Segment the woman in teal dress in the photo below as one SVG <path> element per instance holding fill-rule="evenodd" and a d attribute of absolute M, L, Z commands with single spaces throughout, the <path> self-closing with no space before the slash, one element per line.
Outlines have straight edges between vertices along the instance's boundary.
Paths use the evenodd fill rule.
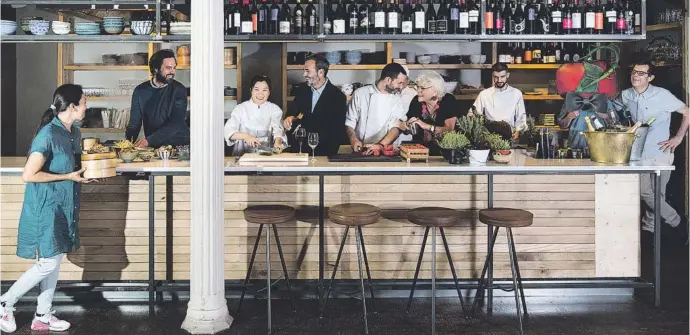
<path fill-rule="evenodd" d="M 24 273 L 0 299 L 0 330 L 10 333 L 16 330 L 16 324 L 13 313 L 15 303 L 27 292 L 38 284 L 40 293 L 37 298 L 37 309 L 31 325 L 31 330 L 46 331 L 63 331 L 70 328 L 70 323 L 57 318 L 52 310 L 52 302 L 57 283 L 60 264 L 64 254 L 80 247 L 78 225 L 80 201 L 80 184 L 91 181 L 80 176 L 84 170 L 80 167 L 81 137 L 79 128 L 76 123 L 84 118 L 86 110 L 86 100 L 81 86 L 67 83 L 57 88 L 53 96 L 53 102 L 43 115 L 41 122 L 31 144 L 28 158 L 23 171 L 22 178 L 26 185 L 23 205 L 20 217 L 17 246 L 17 256 L 29 259 L 37 259 L 36 263 Z"/>
<path fill-rule="evenodd" d="M 569 92 L 566 95 L 564 104 L 557 120 L 559 125 L 563 129 L 569 129 L 568 146 L 572 149 L 583 149 L 587 147 L 586 139 L 579 132 L 588 130 L 584 117 L 587 116 L 597 119 L 604 126 L 609 118 L 607 114 L 608 104 L 608 99 L 606 94 L 594 93 L 596 94 Z"/>

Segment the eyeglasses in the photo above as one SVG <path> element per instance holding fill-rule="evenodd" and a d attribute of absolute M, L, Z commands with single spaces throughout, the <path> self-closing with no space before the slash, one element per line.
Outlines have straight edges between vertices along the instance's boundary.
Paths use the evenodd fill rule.
<path fill-rule="evenodd" d="M 417 89 L 418 91 L 422 91 L 430 88 L 432 87 L 424 87 L 418 86 Z"/>
<path fill-rule="evenodd" d="M 649 73 L 648 72 L 633 70 L 631 71 L 631 75 L 639 76 L 642 77 L 642 76 L 649 75 Z"/>

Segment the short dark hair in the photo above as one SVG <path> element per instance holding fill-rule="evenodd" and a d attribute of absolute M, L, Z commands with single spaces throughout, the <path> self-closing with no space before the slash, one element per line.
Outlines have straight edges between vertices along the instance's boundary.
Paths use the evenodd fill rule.
<path fill-rule="evenodd" d="M 253 77 L 250 82 L 250 91 L 251 91 L 256 83 L 261 82 L 266 82 L 266 83 L 268 87 L 269 91 L 271 91 L 271 80 L 268 76 L 262 75 L 257 75 Z"/>
<path fill-rule="evenodd" d="M 632 66 L 631 69 L 633 69 L 636 65 L 640 65 L 644 66 L 644 65 L 648 66 L 648 70 L 647 72 L 649 76 L 651 76 L 655 74 L 656 66 L 648 59 L 640 59 L 632 62 Z"/>
<path fill-rule="evenodd" d="M 169 49 L 163 49 L 154 53 L 149 60 L 149 66 L 151 75 L 155 74 L 156 70 L 160 71 L 163 61 L 168 58 L 175 58 L 175 55 L 173 51 Z"/>
<path fill-rule="evenodd" d="M 496 62 L 498 63 L 493 64 L 492 68 L 492 72 L 497 72 L 508 71 L 508 67 L 507 64 L 500 62 Z"/>
<path fill-rule="evenodd" d="M 402 74 L 407 76 L 408 74 L 405 70 L 400 64 L 396 63 L 388 63 L 382 70 L 379 80 L 383 80 L 387 78 L 395 79 L 401 74 Z"/>
<path fill-rule="evenodd" d="M 330 63 L 328 61 L 323 55 L 317 54 L 312 54 L 306 59 L 305 63 L 310 60 L 315 62 L 315 67 L 318 74 L 318 70 L 324 70 L 324 75 L 327 75 Z"/>

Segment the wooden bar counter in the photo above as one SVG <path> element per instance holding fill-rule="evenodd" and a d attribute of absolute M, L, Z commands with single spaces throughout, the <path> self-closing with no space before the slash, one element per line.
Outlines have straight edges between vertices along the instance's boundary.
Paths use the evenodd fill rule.
<path fill-rule="evenodd" d="M 443 206 L 466 211 L 467 218 L 461 227 L 447 230 L 449 244 L 459 277 L 474 278 L 479 277 L 487 248 L 487 228 L 476 220 L 476 211 L 489 206 L 488 175 L 493 177 L 493 206 L 522 208 L 535 214 L 534 226 L 515 230 L 515 239 L 523 278 L 640 277 L 639 239 L 639 174 L 670 169 L 674 167 L 637 164 L 612 166 L 594 163 L 588 160 L 536 160 L 515 152 L 512 162 L 504 166 L 490 162 L 486 166 L 451 165 L 436 156 L 427 163 L 329 163 L 326 157 L 317 157 L 317 162 L 302 166 L 270 165 L 239 166 L 234 159 L 226 158 L 225 197 L 225 279 L 244 279 L 258 227 L 243 220 L 242 211 L 248 204 L 279 203 L 298 207 L 298 221 L 278 228 L 290 275 L 298 279 L 317 279 L 319 272 L 319 175 L 324 176 L 324 205 L 328 207 L 343 202 L 362 202 L 378 206 L 383 210 L 383 220 L 363 229 L 373 279 L 412 279 L 424 231 L 405 220 L 406 211 L 419 206 Z M 123 175 L 83 186 L 80 219 L 81 249 L 64 258 L 59 280 L 148 280 L 149 182 L 147 177 L 136 179 L 132 173 L 155 174 L 155 280 L 189 280 L 190 206 L 189 162 L 154 162 L 122 164 L 117 168 Z M 1 160 L 0 278 L 4 281 L 16 280 L 34 261 L 16 257 L 17 227 L 23 200 L 24 186 L 20 176 L 25 157 L 6 157 Z M 325 222 L 325 273 L 332 269 L 344 228 Z M 505 238 L 497 239 L 494 276 L 498 278 L 511 277 Z M 339 278 L 358 278 L 355 242 L 346 244 Z M 451 278 L 450 270 L 441 245 L 438 247 L 438 278 Z M 420 278 L 430 278 L 430 252 L 426 252 Z M 266 274 L 258 257 L 253 276 L 260 279 Z M 166 175 L 175 175 L 166 192 Z M 275 262 L 273 274 L 280 275 L 280 262 Z M 265 251 L 265 243 L 259 243 L 259 254 Z M 166 279 L 166 267 L 172 271 Z"/>

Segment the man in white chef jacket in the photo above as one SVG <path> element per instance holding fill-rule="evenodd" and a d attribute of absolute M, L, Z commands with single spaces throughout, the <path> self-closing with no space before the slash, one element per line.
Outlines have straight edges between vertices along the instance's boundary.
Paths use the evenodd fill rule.
<path fill-rule="evenodd" d="M 359 152 L 366 149 L 369 154 L 376 145 L 380 147 L 391 144 L 400 136 L 400 128 L 405 129 L 406 114 L 400 94 L 407 80 L 408 73 L 400 64 L 390 63 L 385 66 L 381 73 L 379 80 L 374 84 L 361 87 L 354 92 L 348 106 L 345 124 L 348 138 L 354 152 Z"/>
<path fill-rule="evenodd" d="M 476 113 L 484 116 L 487 120 L 494 121 L 505 121 L 511 126 L 514 138 L 518 137 L 520 132 L 527 128 L 526 115 L 523 96 L 520 90 L 508 85 L 507 81 L 510 75 L 507 65 L 503 63 L 497 63 L 492 66 L 492 78 L 493 86 L 480 92 L 473 105 L 476 109 Z M 472 115 L 472 109 L 468 115 Z"/>

